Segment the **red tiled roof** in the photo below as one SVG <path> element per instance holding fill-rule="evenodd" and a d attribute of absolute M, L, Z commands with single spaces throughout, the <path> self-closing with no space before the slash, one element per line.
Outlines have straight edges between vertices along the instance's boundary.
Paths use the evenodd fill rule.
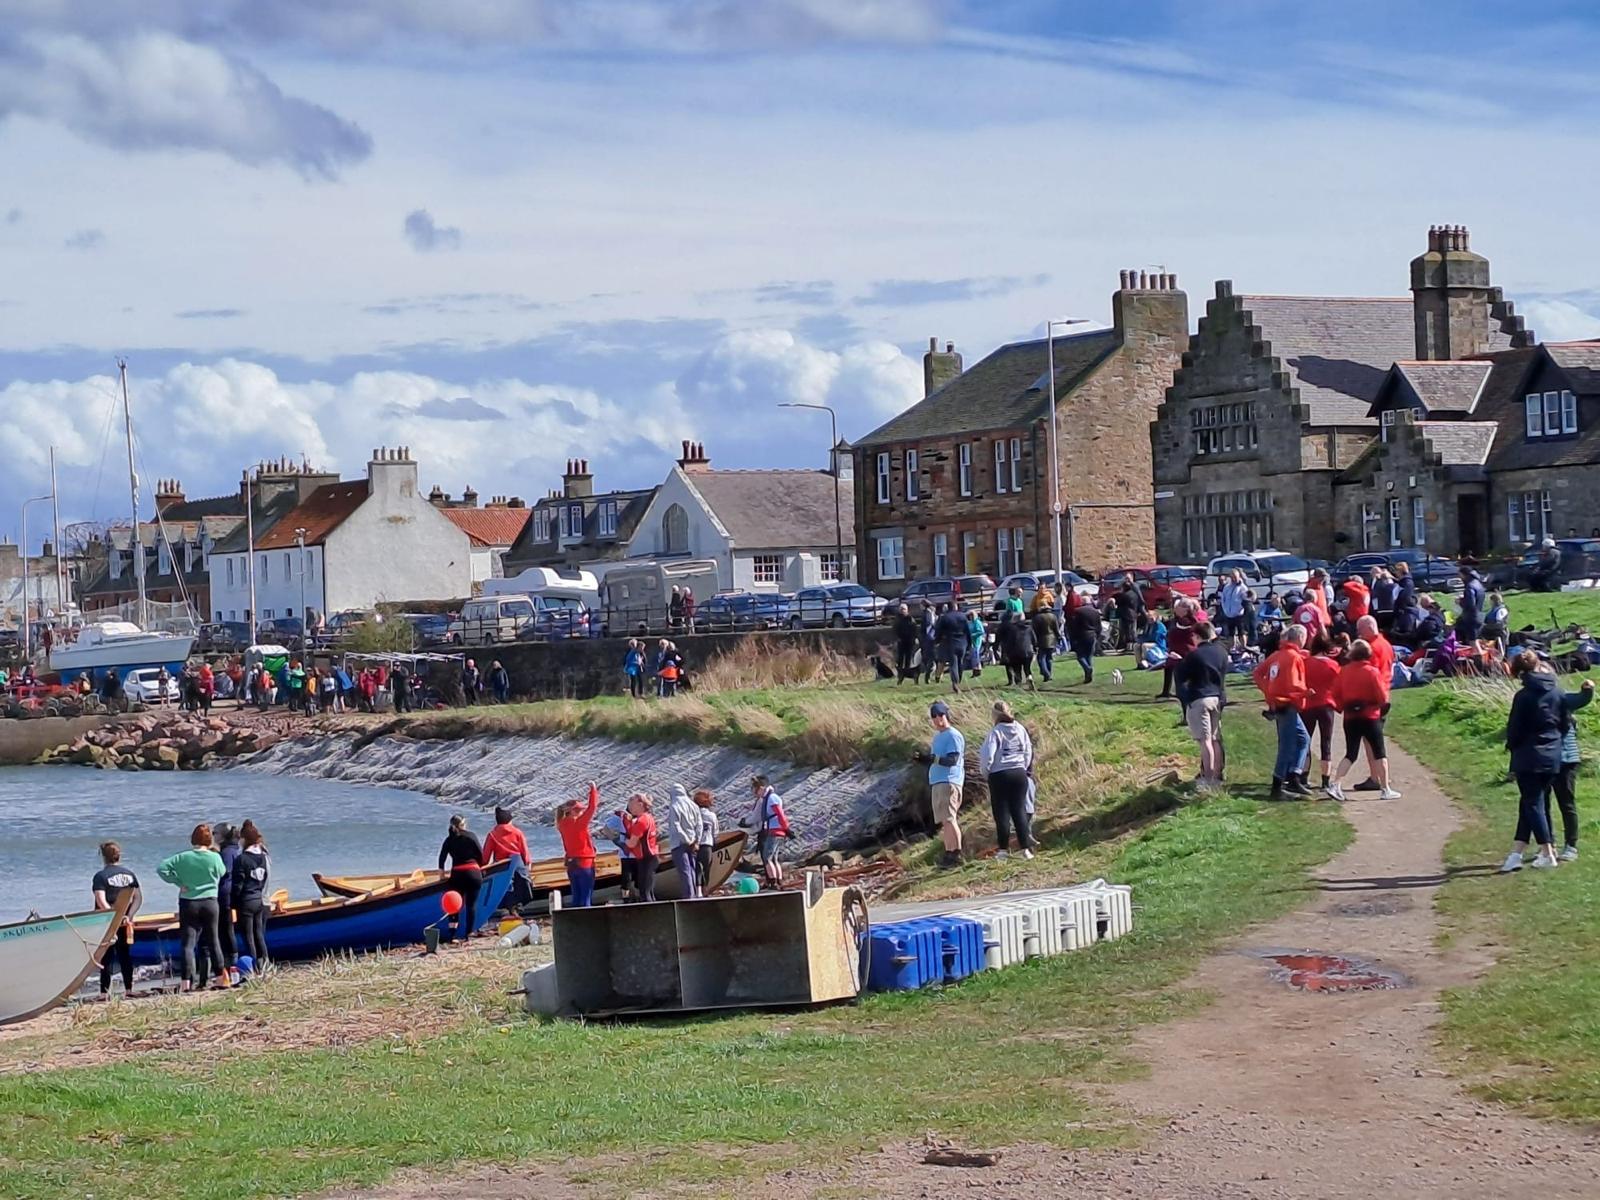
<path fill-rule="evenodd" d="M 296 530 L 305 529 L 305 545 L 317 545 L 359 508 L 369 495 L 367 480 L 329 484 L 318 487 L 299 505 L 292 509 L 273 525 L 255 544 L 257 550 L 283 549 L 296 546 Z"/>
<path fill-rule="evenodd" d="M 514 543 L 531 516 L 531 509 L 520 508 L 491 507 L 487 508 L 442 508 L 442 514 L 469 536 L 474 546 L 509 547 Z"/>

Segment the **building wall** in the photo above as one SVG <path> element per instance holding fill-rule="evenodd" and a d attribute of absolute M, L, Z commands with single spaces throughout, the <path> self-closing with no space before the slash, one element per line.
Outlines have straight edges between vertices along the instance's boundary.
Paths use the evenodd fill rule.
<path fill-rule="evenodd" d="M 1390 442 L 1384 444 L 1367 461 L 1358 478 L 1347 476 L 1334 487 L 1335 526 L 1347 539 L 1336 544 L 1338 555 L 1403 548 L 1415 548 L 1446 557 L 1457 557 L 1463 552 L 1458 514 L 1463 496 L 1486 496 L 1486 482 L 1454 479 L 1428 448 L 1425 440 L 1402 424 Z M 1415 536 L 1413 501 L 1422 500 L 1425 522 L 1424 535 L 1420 543 Z M 1391 535 L 1388 501 L 1400 500 L 1398 541 Z M 1366 522 L 1363 511 L 1371 513 L 1378 519 Z"/>
<path fill-rule="evenodd" d="M 1600 525 L 1600 463 L 1496 472 L 1491 478 L 1490 520 L 1493 546 L 1528 545 L 1525 529 L 1514 543 L 1509 534 L 1509 500 L 1518 496 L 1519 510 L 1527 493 L 1548 493 L 1550 501 L 1549 519 L 1545 527 L 1549 537 L 1588 536 Z"/>
<path fill-rule="evenodd" d="M 327 614 L 323 546 L 306 547 L 303 570 L 305 587 L 302 603 L 302 562 L 300 548 L 257 551 L 255 556 L 257 621 L 289 616 L 301 617 L 305 606 Z M 246 567 L 247 554 L 241 552 L 233 554 L 213 554 L 211 559 L 210 606 L 202 615 L 203 620 L 216 620 L 219 610 L 224 621 L 244 621 L 249 608 L 249 579 Z M 233 584 L 229 587 L 228 564 L 233 563 Z"/>
<path fill-rule="evenodd" d="M 369 498 L 326 537 L 325 599 L 328 613 L 408 600 L 443 600 L 466 597 L 472 593 L 472 549 L 470 539 L 418 492 L 416 463 L 408 460 L 369 463 Z"/>
<path fill-rule="evenodd" d="M 729 539 L 725 531 L 705 508 L 692 490 L 682 469 L 675 467 L 661 486 L 640 520 L 629 547 L 628 557 L 666 556 L 670 553 L 681 557 L 711 559 L 718 563 L 719 589 L 738 588 Z M 681 506 L 687 518 L 687 553 L 668 548 L 663 525 L 663 518 L 674 505 Z"/>

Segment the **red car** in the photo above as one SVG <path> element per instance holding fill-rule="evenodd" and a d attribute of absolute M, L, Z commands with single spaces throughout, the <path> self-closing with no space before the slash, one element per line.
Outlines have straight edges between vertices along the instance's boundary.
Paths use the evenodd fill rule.
<path fill-rule="evenodd" d="M 1203 596 L 1204 569 L 1158 564 L 1154 565 L 1119 567 L 1101 572 L 1100 600 L 1102 604 L 1113 597 L 1120 589 L 1124 579 L 1131 575 L 1141 590 L 1146 604 L 1153 608 L 1168 607 L 1176 594 L 1199 600 Z"/>

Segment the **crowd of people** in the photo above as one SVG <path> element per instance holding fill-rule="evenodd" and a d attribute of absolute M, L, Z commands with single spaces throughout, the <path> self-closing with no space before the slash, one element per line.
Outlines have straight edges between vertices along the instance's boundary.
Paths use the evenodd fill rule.
<path fill-rule="evenodd" d="M 623 671 L 629 695 L 635 699 L 645 698 L 648 688 L 659 698 L 669 698 L 689 689 L 691 685 L 684 657 L 673 640 L 663 638 L 659 640 L 653 653 L 642 638 L 630 638 L 626 644 L 623 660 Z"/>

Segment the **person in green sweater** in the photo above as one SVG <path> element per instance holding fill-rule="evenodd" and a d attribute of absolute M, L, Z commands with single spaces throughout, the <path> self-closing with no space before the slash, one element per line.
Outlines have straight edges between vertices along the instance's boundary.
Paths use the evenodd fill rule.
<path fill-rule="evenodd" d="M 182 935 L 182 989 L 187 992 L 194 989 L 196 982 L 196 948 L 203 938 L 210 962 L 223 971 L 215 978 L 214 987 L 225 988 L 231 986 L 219 938 L 218 884 L 224 873 L 223 859 L 212 847 L 212 834 L 209 825 L 201 823 L 191 833 L 191 848 L 165 859 L 158 867 L 158 878 L 179 888 L 179 923 Z"/>

